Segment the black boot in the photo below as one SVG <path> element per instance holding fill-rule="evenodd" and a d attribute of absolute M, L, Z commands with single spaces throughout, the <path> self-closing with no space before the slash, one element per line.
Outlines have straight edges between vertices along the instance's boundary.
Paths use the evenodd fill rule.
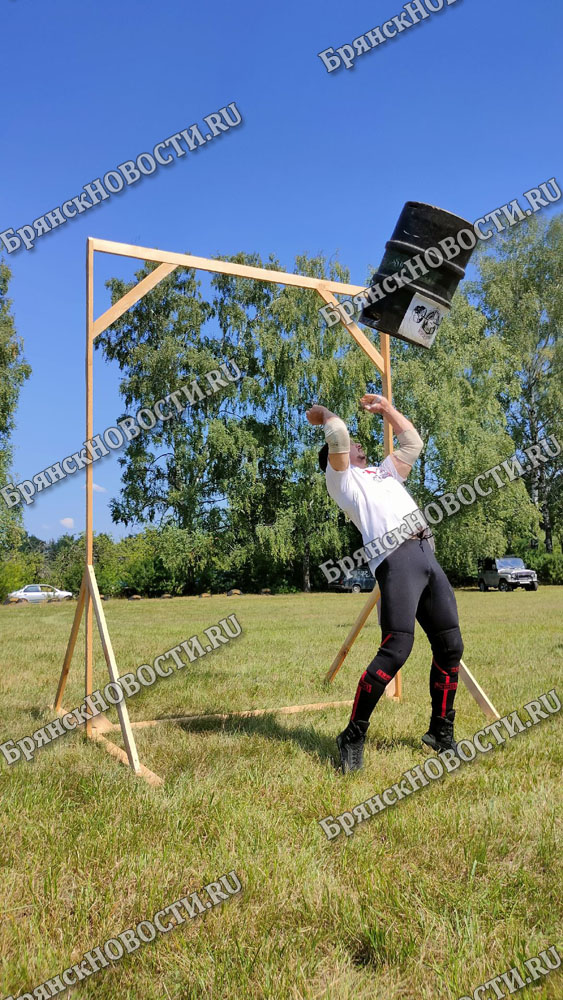
<path fill-rule="evenodd" d="M 341 767 L 344 774 L 361 769 L 363 761 L 364 744 L 369 723 L 361 721 L 350 721 L 345 729 L 337 736 L 336 741 L 339 750 Z"/>
<path fill-rule="evenodd" d="M 422 736 L 422 743 L 438 753 L 448 750 L 452 750 L 458 756 L 457 745 L 454 738 L 454 727 L 455 711 L 452 709 L 447 712 L 445 717 L 432 715 L 430 720 L 429 731 Z"/>

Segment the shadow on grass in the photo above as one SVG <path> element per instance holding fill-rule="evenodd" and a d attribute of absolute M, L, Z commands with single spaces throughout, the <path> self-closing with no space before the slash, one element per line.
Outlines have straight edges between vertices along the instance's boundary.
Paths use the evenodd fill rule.
<path fill-rule="evenodd" d="M 337 759 L 336 736 L 346 724 L 347 719 L 339 724 L 335 724 L 333 735 L 325 735 L 318 732 L 312 724 L 308 726 L 302 725 L 290 728 L 279 724 L 274 713 L 258 717 L 236 718 L 224 720 L 211 719 L 177 723 L 178 727 L 188 732 L 212 732 L 223 731 L 231 734 L 242 733 L 249 735 L 257 735 L 269 740 L 290 741 L 295 743 L 306 753 L 322 761 L 335 762 Z M 410 737 L 396 737 L 392 739 L 374 735 L 373 739 L 368 738 L 368 745 L 379 751 L 389 752 L 401 746 L 405 746 L 416 749 L 420 749 L 420 742 Z"/>

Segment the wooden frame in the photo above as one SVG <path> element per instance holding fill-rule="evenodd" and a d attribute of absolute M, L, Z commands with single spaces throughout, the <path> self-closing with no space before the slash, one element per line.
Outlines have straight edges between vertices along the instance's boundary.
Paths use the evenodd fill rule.
<path fill-rule="evenodd" d="M 327 305 L 338 305 L 335 294 L 352 296 L 363 291 L 365 286 L 310 277 L 302 275 L 103 240 L 89 237 L 86 248 L 86 351 L 85 368 L 86 390 L 86 440 L 93 438 L 93 341 L 130 308 L 179 266 L 210 272 L 237 276 L 294 287 L 314 289 Z M 82 617 L 85 617 L 85 697 L 92 695 L 93 614 L 95 616 L 111 682 L 117 682 L 119 674 L 99 593 L 93 565 L 93 469 L 91 464 L 86 466 L 86 546 L 84 571 L 76 609 L 55 699 L 54 708 L 63 713 L 62 700 Z M 159 263 L 158 267 L 131 289 L 101 315 L 94 320 L 94 252 L 110 254 Z M 101 716 L 87 719 L 85 729 L 88 737 L 102 744 L 109 753 L 130 766 L 135 773 L 154 785 L 162 784 L 162 779 L 139 763 L 132 727 L 151 726 L 167 719 L 130 723 L 126 702 L 122 701 L 117 707 L 126 753 L 106 739 L 102 732 L 119 728 Z M 380 332 L 380 351 L 356 324 L 342 318 L 341 323 L 382 375 L 383 394 L 391 401 L 392 395 L 389 335 Z M 327 675 L 327 680 L 332 680 L 379 598 L 379 589 L 376 585 Z M 485 712 L 500 717 L 470 674 L 472 686 L 470 690 Z M 402 687 L 400 672 L 385 690 L 389 697 L 401 700 Z M 314 705 L 292 706 L 277 710 L 285 714 L 329 707 L 329 702 Z M 393 451 L 392 427 L 384 422 L 384 450 L 386 456 Z M 266 714 L 267 709 L 233 714 L 247 716 Z M 172 722 L 193 721 L 196 717 L 187 716 Z M 230 718 L 226 715 L 207 718 Z M 335 702 L 336 706 L 349 703 Z"/>

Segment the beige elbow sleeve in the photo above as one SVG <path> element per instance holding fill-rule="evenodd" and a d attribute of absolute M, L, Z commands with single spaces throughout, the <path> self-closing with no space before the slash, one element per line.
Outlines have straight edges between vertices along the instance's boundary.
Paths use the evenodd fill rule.
<path fill-rule="evenodd" d="M 325 439 L 328 445 L 329 454 L 338 454 L 350 452 L 350 440 L 348 431 L 346 426 L 341 418 L 335 416 L 329 418 L 324 425 Z"/>
<path fill-rule="evenodd" d="M 398 450 L 394 452 L 395 457 L 402 461 L 410 466 L 414 465 L 423 447 L 423 442 L 417 431 L 414 429 L 408 429 L 398 434 L 398 439 L 400 446 Z"/>

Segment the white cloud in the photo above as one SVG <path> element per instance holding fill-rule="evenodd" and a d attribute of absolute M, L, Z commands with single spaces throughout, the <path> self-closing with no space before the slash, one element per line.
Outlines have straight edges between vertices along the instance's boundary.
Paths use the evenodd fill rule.
<path fill-rule="evenodd" d="M 71 517 L 67 517 L 60 519 L 60 524 L 69 530 L 72 530 L 74 527 L 74 519 Z"/>
<path fill-rule="evenodd" d="M 107 489 L 95 483 L 93 483 L 93 492 L 103 493 L 107 492 Z M 83 490 L 87 489 L 86 488 L 85 483 L 82 487 Z"/>

